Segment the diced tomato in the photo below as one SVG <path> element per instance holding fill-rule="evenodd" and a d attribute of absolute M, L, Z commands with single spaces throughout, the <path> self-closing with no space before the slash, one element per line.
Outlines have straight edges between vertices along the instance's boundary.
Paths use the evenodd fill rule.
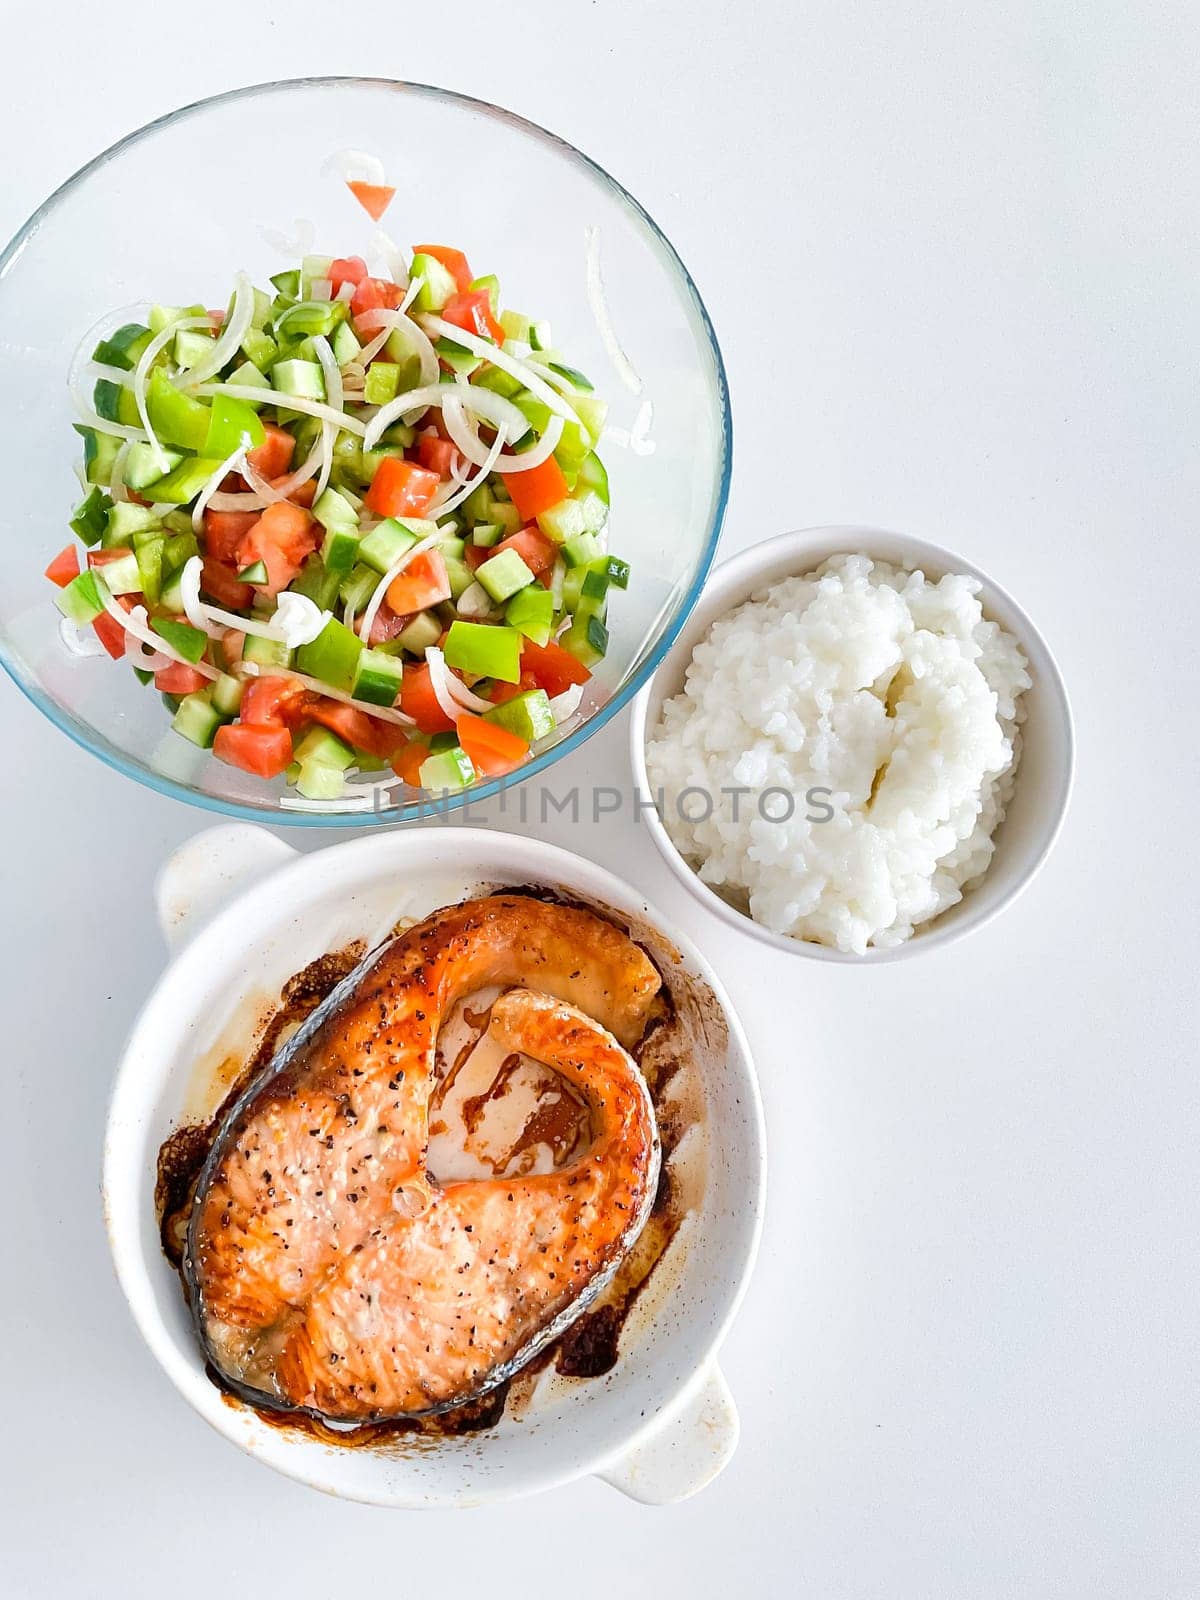
<path fill-rule="evenodd" d="M 456 447 L 433 432 L 421 433 L 417 441 L 417 457 L 421 466 L 437 474 L 442 478 L 449 478 Z"/>
<path fill-rule="evenodd" d="M 206 687 L 208 679 L 194 667 L 184 662 L 173 662 L 155 672 L 154 679 L 155 687 L 165 693 L 182 696 L 198 691 Z"/>
<path fill-rule="evenodd" d="M 332 261 L 328 275 L 333 296 L 336 297 L 343 284 L 349 281 L 358 287 L 368 276 L 368 267 L 362 258 L 351 257 L 349 258 L 336 258 Z"/>
<path fill-rule="evenodd" d="M 398 616 L 408 616 L 436 605 L 451 597 L 451 588 L 444 559 L 439 550 L 430 549 L 415 558 L 389 585 L 386 597 L 388 604 Z"/>
<path fill-rule="evenodd" d="M 441 313 L 443 319 L 481 338 L 489 338 L 502 345 L 504 338 L 503 329 L 492 313 L 490 296 L 487 291 L 474 291 L 456 294 L 447 301 Z"/>
<path fill-rule="evenodd" d="M 499 542 L 490 553 L 494 555 L 510 549 L 517 553 L 536 577 L 552 569 L 557 556 L 557 545 L 535 526 L 521 529 Z"/>
<path fill-rule="evenodd" d="M 493 704 L 502 704 L 519 694 L 541 687 L 531 673 L 523 671 L 519 683 L 510 684 L 500 680 L 494 680 L 488 693 L 488 697 Z"/>
<path fill-rule="evenodd" d="M 440 482 L 437 474 L 413 463 L 386 455 L 379 465 L 365 498 L 366 507 L 375 515 L 382 518 L 410 516 L 423 517 L 431 504 Z"/>
<path fill-rule="evenodd" d="M 540 647 L 527 637 L 523 643 L 521 655 L 522 673 L 528 672 L 538 686 L 553 698 L 573 685 L 586 683 L 590 677 L 588 669 L 569 652 L 552 640 Z"/>
<path fill-rule="evenodd" d="M 370 631 L 368 643 L 373 646 L 388 642 L 402 632 L 410 619 L 409 614 L 399 614 L 394 611 L 385 599 L 377 612 Z"/>
<path fill-rule="evenodd" d="M 568 486 L 564 475 L 555 458 L 551 455 L 540 465 L 516 473 L 502 474 L 503 481 L 523 520 L 530 521 L 542 512 L 560 503 L 568 495 Z"/>
<path fill-rule="evenodd" d="M 125 558 L 133 553 L 130 547 L 111 547 L 113 548 L 90 550 L 87 557 L 89 569 L 98 569 Z"/>
<path fill-rule="evenodd" d="M 304 709 L 303 703 L 308 697 L 306 690 L 292 679 L 268 673 L 251 679 L 246 683 L 239 714 L 244 722 L 258 726 L 291 726 L 293 715 Z"/>
<path fill-rule="evenodd" d="M 45 570 L 44 576 L 61 588 L 70 583 L 80 572 L 77 548 L 74 544 L 69 544 L 55 556 Z"/>
<path fill-rule="evenodd" d="M 252 603 L 254 591 L 248 585 L 238 580 L 236 568 L 207 555 L 203 560 L 201 588 L 217 605 L 232 610 L 246 609 Z"/>
<path fill-rule="evenodd" d="M 290 466 L 295 446 L 295 440 L 287 431 L 273 423 L 264 423 L 265 439 L 263 444 L 249 451 L 247 457 L 248 464 L 262 476 L 269 479 L 285 474 Z"/>
<path fill-rule="evenodd" d="M 420 244 L 413 247 L 414 252 L 431 256 L 442 264 L 452 275 L 460 293 L 467 292 L 473 279 L 473 274 L 464 253 L 451 247 L 433 244 Z"/>
<path fill-rule="evenodd" d="M 395 195 L 395 188 L 391 186 L 369 184 L 360 180 L 347 180 L 347 187 L 374 221 L 379 221 L 387 209 Z"/>
<path fill-rule="evenodd" d="M 261 560 L 267 568 L 267 583 L 254 586 L 269 598 L 275 596 L 298 575 L 304 562 L 316 547 L 316 538 L 312 531 L 313 521 L 307 511 L 288 502 L 276 502 L 266 508 L 252 528 L 245 534 L 238 548 L 238 564 L 241 569 Z"/>
<path fill-rule="evenodd" d="M 121 660 L 125 654 L 127 636 L 124 629 L 106 612 L 97 616 L 93 621 L 92 626 L 97 636 L 107 652 L 115 660 Z"/>
<path fill-rule="evenodd" d="M 217 730 L 213 750 L 218 759 L 260 777 L 273 778 L 283 773 L 292 760 L 292 735 L 286 727 L 260 726 L 240 722 L 223 726 Z"/>
<path fill-rule="evenodd" d="M 425 665 L 405 665 L 400 701 L 401 712 L 411 717 L 420 731 L 430 734 L 451 731 L 455 724 L 443 711 L 432 690 L 429 667 Z"/>
<path fill-rule="evenodd" d="M 205 554 L 217 561 L 232 565 L 237 561 L 238 548 L 242 539 L 258 520 L 258 512 L 220 512 L 209 509 L 204 512 L 205 544 Z"/>
<path fill-rule="evenodd" d="M 455 724 L 460 744 L 478 773 L 486 777 L 501 776 L 512 771 L 523 762 L 529 751 L 529 744 L 517 734 L 470 713 L 463 713 L 456 720 Z"/>
<path fill-rule="evenodd" d="M 298 486 L 290 492 L 288 499 L 292 504 L 305 508 L 310 508 L 315 500 L 317 483 L 315 478 L 311 478 L 304 483 Z M 272 487 L 282 487 L 283 477 L 273 480 Z"/>
<path fill-rule="evenodd" d="M 383 759 L 389 759 L 406 737 L 401 726 L 371 716 L 355 707 L 328 698 L 310 697 L 310 703 L 306 709 L 306 716 L 327 728 L 353 747 Z"/>
<path fill-rule="evenodd" d="M 398 307 L 403 297 L 403 292 L 398 285 L 382 279 L 367 277 L 358 287 L 351 302 L 352 316 L 357 317 L 368 311 L 382 309 L 394 309 Z"/>
<path fill-rule="evenodd" d="M 493 553 L 492 549 L 476 545 L 471 541 L 465 545 L 463 558 L 467 566 L 473 571 L 477 570 Z"/>
<path fill-rule="evenodd" d="M 125 493 L 128 500 L 133 503 L 144 507 L 148 506 L 152 503 L 140 495 L 140 494 L 126 486 Z"/>
<path fill-rule="evenodd" d="M 409 741 L 392 759 L 393 769 L 403 782 L 414 788 L 421 788 L 419 770 L 430 751 L 425 744 L 415 741 Z"/>
<path fill-rule="evenodd" d="M 221 654 L 227 667 L 237 662 L 242 658 L 246 637 L 245 633 L 237 629 L 226 628 L 221 636 L 220 643 Z"/>

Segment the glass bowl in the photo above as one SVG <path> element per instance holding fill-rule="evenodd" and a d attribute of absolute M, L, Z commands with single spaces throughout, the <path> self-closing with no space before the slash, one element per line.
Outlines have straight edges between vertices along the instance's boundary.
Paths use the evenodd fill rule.
<path fill-rule="evenodd" d="M 226 765 L 173 732 L 158 694 L 106 657 L 80 658 L 66 650 L 43 567 L 68 536 L 80 448 L 66 373 L 89 329 L 154 302 L 223 304 L 239 267 L 260 284 L 307 252 L 371 255 L 376 227 L 350 194 L 329 158 L 350 149 L 377 156 L 398 193 L 382 224 L 400 247 L 429 238 L 462 246 L 478 270 L 498 273 L 507 302 L 550 320 L 556 343 L 611 403 L 609 425 L 635 434 L 634 447 L 602 443 L 612 491 L 611 548 L 632 564 L 630 585 L 610 606 L 611 647 L 596 672 L 584 722 L 507 779 L 478 785 L 440 804 L 457 805 L 543 771 L 611 718 L 650 676 L 682 625 L 708 574 L 724 515 L 731 465 L 731 424 L 723 360 L 704 304 L 676 252 L 639 204 L 593 161 L 547 131 L 489 104 L 431 87 L 376 79 L 326 78 L 259 85 L 184 107 L 130 135 L 77 172 L 35 212 L 0 256 L 0 331 L 11 403 L 0 449 L 10 553 L 0 609 L 0 660 L 19 687 L 63 730 L 110 765 L 161 792 L 231 815 L 299 824 L 351 826 L 416 817 L 430 804 L 398 786 L 364 813 L 360 798 L 297 811 L 282 780 L 263 782 Z M 623 382 L 592 309 L 586 281 L 586 233 L 596 227 L 608 318 L 642 385 L 640 394 Z"/>

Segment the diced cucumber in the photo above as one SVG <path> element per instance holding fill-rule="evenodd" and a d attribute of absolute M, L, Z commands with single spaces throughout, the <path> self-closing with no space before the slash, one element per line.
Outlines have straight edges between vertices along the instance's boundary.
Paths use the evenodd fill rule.
<path fill-rule="evenodd" d="M 514 339 L 526 343 L 530 343 L 531 319 L 517 312 L 509 310 L 503 310 L 498 317 L 505 335 L 506 339 Z"/>
<path fill-rule="evenodd" d="M 544 320 L 532 322 L 529 329 L 528 341 L 534 351 L 547 351 L 553 348 L 553 340 L 550 322 Z"/>
<path fill-rule="evenodd" d="M 340 576 L 349 575 L 357 562 L 360 542 L 355 525 L 335 524 L 328 529 L 321 547 L 322 560 L 329 571 Z"/>
<path fill-rule="evenodd" d="M 151 331 L 140 323 L 128 323 L 117 329 L 98 344 L 93 352 L 92 361 L 129 370 L 134 368 L 152 338 Z"/>
<path fill-rule="evenodd" d="M 580 494 L 577 486 L 575 497 L 580 505 L 585 529 L 588 533 L 599 533 L 607 523 L 609 515 L 608 503 L 596 492 L 587 489 Z"/>
<path fill-rule="evenodd" d="M 604 552 L 594 534 L 582 533 L 567 540 L 564 544 L 562 550 L 563 557 L 568 567 L 576 567 L 588 565 L 603 558 Z"/>
<path fill-rule="evenodd" d="M 323 402 L 326 398 L 324 376 L 319 363 L 297 359 L 283 359 L 272 365 L 270 377 L 273 387 L 282 394 Z"/>
<path fill-rule="evenodd" d="M 568 569 L 564 580 L 563 597 L 563 608 L 571 612 L 603 616 L 609 585 L 606 561 L 602 558 L 597 562 Z"/>
<path fill-rule="evenodd" d="M 519 530 L 521 523 L 520 514 L 511 502 L 497 500 L 493 495 L 489 503 L 489 521 L 500 526 L 502 533 L 506 536 Z"/>
<path fill-rule="evenodd" d="M 270 388 L 270 381 L 263 370 L 250 361 L 245 361 L 236 368 L 225 381 L 229 384 L 264 389 Z M 244 404 L 257 411 L 262 405 L 261 401 L 245 400 Z"/>
<path fill-rule="evenodd" d="M 593 451 L 586 456 L 579 469 L 577 485 L 577 491 L 582 495 L 589 490 L 598 495 L 607 506 L 610 502 L 609 482 L 607 471 L 597 454 Z"/>
<path fill-rule="evenodd" d="M 364 400 L 366 404 L 385 405 L 394 399 L 399 391 L 399 382 L 401 374 L 401 366 L 391 362 L 375 361 L 368 367 L 364 383 Z"/>
<path fill-rule="evenodd" d="M 107 487 L 111 481 L 113 465 L 123 441 L 114 435 L 106 434 L 82 425 L 75 425 L 75 430 L 83 438 L 85 478 L 88 484 Z"/>
<path fill-rule="evenodd" d="M 439 360 L 458 376 L 470 376 L 480 364 L 480 358 L 464 346 L 446 336 L 442 336 L 435 341 L 434 348 Z"/>
<path fill-rule="evenodd" d="M 473 374 L 471 381 L 477 386 L 488 389 L 509 399 L 523 388 L 519 379 L 502 369 L 486 362 L 480 369 Z"/>
<path fill-rule="evenodd" d="M 294 778 L 294 785 L 300 795 L 311 800 L 336 800 L 345 792 L 344 773 L 336 767 L 310 762 L 301 762 Z"/>
<path fill-rule="evenodd" d="M 469 292 L 486 292 L 489 298 L 489 306 L 493 317 L 497 317 L 500 309 L 500 287 L 498 278 L 493 273 L 472 280 L 469 286 Z"/>
<path fill-rule="evenodd" d="M 561 639 L 561 644 L 584 665 L 590 669 L 596 665 L 607 653 L 609 638 L 608 630 L 597 616 L 582 614 L 577 616 Z"/>
<path fill-rule="evenodd" d="M 291 269 L 272 276 L 269 280 L 280 298 L 294 302 L 300 297 L 300 281 L 301 275 L 299 269 Z"/>
<path fill-rule="evenodd" d="M 341 367 L 354 360 L 361 352 L 362 346 L 348 321 L 342 320 L 336 327 L 330 340 L 332 353 L 337 364 Z"/>
<path fill-rule="evenodd" d="M 475 574 L 465 561 L 457 557 L 444 555 L 443 558 L 451 591 L 451 596 L 455 601 L 459 600 L 475 582 Z"/>
<path fill-rule="evenodd" d="M 240 708 L 244 692 L 244 686 L 241 680 L 227 673 L 222 673 L 214 682 L 211 689 L 211 702 L 213 707 L 221 716 L 231 718 L 237 715 Z"/>
<path fill-rule="evenodd" d="M 452 748 L 431 754 L 419 767 L 419 781 L 424 789 L 436 793 L 460 791 L 474 783 L 475 773 L 469 758 L 461 747 L 456 744 Z"/>
<path fill-rule="evenodd" d="M 207 635 L 189 624 L 166 618 L 153 618 L 150 625 L 178 654 L 194 665 L 200 661 L 204 654 L 208 643 Z"/>
<path fill-rule="evenodd" d="M 106 530 L 112 502 L 99 488 L 93 488 L 84 500 L 76 507 L 69 524 L 70 528 L 86 546 L 91 547 L 101 541 Z"/>
<path fill-rule="evenodd" d="M 387 446 L 398 447 L 402 450 L 406 450 L 412 447 L 415 442 L 416 430 L 414 426 L 397 420 L 386 428 L 382 437 L 382 444 Z"/>
<path fill-rule="evenodd" d="M 87 570 L 82 572 L 54 595 L 54 602 L 61 614 L 80 626 L 92 621 L 105 610 L 95 571 Z"/>
<path fill-rule="evenodd" d="M 133 534 L 160 529 L 162 519 L 149 506 L 141 506 L 133 502 L 117 502 L 112 504 L 108 512 L 105 530 L 105 547 L 112 548 L 131 543 Z"/>
<path fill-rule="evenodd" d="M 359 546 L 359 559 L 378 574 L 383 575 L 396 560 L 417 542 L 417 536 L 395 519 L 388 518 L 362 537 Z"/>
<path fill-rule="evenodd" d="M 537 516 L 536 521 L 542 531 L 557 543 L 564 544 L 571 539 L 586 532 L 583 508 L 578 501 L 567 498 Z"/>
<path fill-rule="evenodd" d="M 345 606 L 360 613 L 367 605 L 379 584 L 381 574 L 369 566 L 361 564 L 354 568 L 348 576 L 342 580 L 338 592 Z"/>
<path fill-rule="evenodd" d="M 118 558 L 108 562 L 100 570 L 106 588 L 113 596 L 139 592 L 141 587 L 141 576 L 136 554 L 131 550 Z"/>
<path fill-rule="evenodd" d="M 553 597 L 549 590 L 538 584 L 519 589 L 511 598 L 505 612 L 505 622 L 541 646 L 546 646 L 553 628 L 555 607 Z"/>
<path fill-rule="evenodd" d="M 534 581 L 534 574 L 514 548 L 509 548 L 483 562 L 476 570 L 476 578 L 493 600 L 503 602 Z"/>
<path fill-rule="evenodd" d="M 606 570 L 611 586 L 623 590 L 627 590 L 630 573 L 630 567 L 628 563 L 616 557 L 608 556 L 606 563 Z"/>
<path fill-rule="evenodd" d="M 504 530 L 497 524 L 491 523 L 478 523 L 472 531 L 472 543 L 476 546 L 482 548 L 492 548 L 502 539 Z"/>
<path fill-rule="evenodd" d="M 571 395 L 571 404 L 579 418 L 592 446 L 599 442 L 606 421 L 608 406 L 606 402 L 592 395 L 582 394 Z"/>
<path fill-rule="evenodd" d="M 445 559 L 464 560 L 465 552 L 465 540 L 457 536 L 453 530 L 454 526 L 452 520 L 443 525 L 448 530 L 446 538 L 442 539 L 437 547 Z"/>
<path fill-rule="evenodd" d="M 223 458 L 187 457 L 175 469 L 146 487 L 146 497 L 158 502 L 185 504 L 193 500 L 221 465 Z"/>
<path fill-rule="evenodd" d="M 327 488 L 316 501 L 312 508 L 312 514 L 324 528 L 342 527 L 357 528 L 357 513 L 349 501 L 337 490 Z"/>
<path fill-rule="evenodd" d="M 446 267 L 434 257 L 418 252 L 413 258 L 410 273 L 410 280 L 419 276 L 424 280 L 414 300 L 414 306 L 417 311 L 439 313 L 457 290 L 455 279 Z"/>
<path fill-rule="evenodd" d="M 520 679 L 520 659 L 523 637 L 515 628 L 502 625 L 480 624 L 456 620 L 451 624 L 443 651 L 447 665 L 478 677 L 493 677 L 509 683 L 518 683 Z"/>
<path fill-rule="evenodd" d="M 594 387 L 590 380 L 579 370 L 555 361 L 547 362 L 549 368 L 574 386 L 577 390 L 592 391 Z"/>
<path fill-rule="evenodd" d="M 489 507 L 490 497 L 486 480 L 472 491 L 462 504 L 461 511 L 469 523 L 483 523 L 489 521 Z"/>
<path fill-rule="evenodd" d="M 294 759 L 303 764 L 310 764 L 343 771 L 355 764 L 355 750 L 331 731 L 321 726 L 313 726 L 294 748 Z"/>
<path fill-rule="evenodd" d="M 136 441 L 131 443 L 125 460 L 124 479 L 126 486 L 139 492 L 178 466 L 183 458 L 179 452 L 164 449 L 159 453 L 148 441 Z"/>
<path fill-rule="evenodd" d="M 172 347 L 174 359 L 177 365 L 184 369 L 194 367 L 211 355 L 215 341 L 211 334 L 207 334 L 199 330 L 180 329 L 176 332 Z"/>
<path fill-rule="evenodd" d="M 351 692 L 355 671 L 364 646 L 355 634 L 334 618 L 330 618 L 316 639 L 299 647 L 296 653 L 296 669 L 346 692 Z"/>
<path fill-rule="evenodd" d="M 556 722 L 548 696 L 543 689 L 533 689 L 517 695 L 485 712 L 484 719 L 507 729 L 532 744 L 555 730 Z"/>
<path fill-rule="evenodd" d="M 164 575 L 161 588 L 159 603 L 169 611 L 179 614 L 183 609 L 183 602 L 181 584 L 182 567 L 167 570 L 164 557 Z"/>
<path fill-rule="evenodd" d="M 160 442 L 177 445 L 187 450 L 200 451 L 204 446 L 211 419 L 211 407 L 177 390 L 160 367 L 152 370 L 147 391 L 147 408 L 150 421 Z"/>
<path fill-rule="evenodd" d="M 191 526 L 190 518 L 184 516 L 184 527 L 179 529 L 175 519 L 179 519 L 180 513 L 168 513 L 164 520 L 164 528 L 171 530 L 167 539 L 164 554 L 164 566 L 174 572 L 199 553 L 197 537 Z"/>
<path fill-rule="evenodd" d="M 107 420 L 130 426 L 140 426 L 140 419 L 132 390 L 122 383 L 116 383 L 107 379 L 98 379 L 94 387 L 93 404 L 98 415 Z"/>
<path fill-rule="evenodd" d="M 186 307 L 176 307 L 161 305 L 153 305 L 148 315 L 149 328 L 152 334 L 157 335 L 176 323 L 206 316 L 206 308 L 198 304 Z"/>
<path fill-rule="evenodd" d="M 153 681 L 154 673 L 151 671 L 133 666 L 134 675 L 142 686 L 146 686 Z"/>
<path fill-rule="evenodd" d="M 210 700 L 207 692 L 199 691 L 182 697 L 171 724 L 174 730 L 201 748 L 211 748 L 217 731 L 225 719 Z"/>
<path fill-rule="evenodd" d="M 250 633 L 246 635 L 242 653 L 242 660 L 265 667 L 275 666 L 286 667 L 291 666 L 292 652 L 281 640 L 268 639 L 256 634 Z"/>
<path fill-rule="evenodd" d="M 443 630 L 441 620 L 431 611 L 422 611 L 414 615 L 405 627 L 397 636 L 396 641 L 406 650 L 417 656 L 423 656 L 426 649 L 437 644 Z"/>
<path fill-rule="evenodd" d="M 355 698 L 374 704 L 388 706 L 393 705 L 401 689 L 403 670 L 402 663 L 394 657 L 365 647 L 358 658 L 351 691 Z"/>

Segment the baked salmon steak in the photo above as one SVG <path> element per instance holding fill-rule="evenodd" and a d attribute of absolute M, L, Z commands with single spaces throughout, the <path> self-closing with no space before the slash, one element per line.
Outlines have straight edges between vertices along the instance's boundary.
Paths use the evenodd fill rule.
<path fill-rule="evenodd" d="M 661 982 L 650 960 L 624 933 L 590 912 L 500 893 L 438 912 L 392 940 L 341 983 L 233 1106 L 219 1129 L 198 1181 L 182 1264 L 201 1341 L 218 1375 L 234 1392 L 257 1405 L 353 1424 L 420 1416 L 465 1405 L 507 1379 L 575 1319 L 608 1283 L 646 1221 L 658 1182 L 659 1142 L 649 1091 L 628 1051 L 642 1037 Z M 556 1070 L 586 1107 L 591 1141 L 569 1164 L 545 1173 L 439 1183 L 427 1168 L 428 1119 L 439 1025 L 456 1001 L 498 986 L 486 1029 L 503 1051 L 523 1054 Z"/>

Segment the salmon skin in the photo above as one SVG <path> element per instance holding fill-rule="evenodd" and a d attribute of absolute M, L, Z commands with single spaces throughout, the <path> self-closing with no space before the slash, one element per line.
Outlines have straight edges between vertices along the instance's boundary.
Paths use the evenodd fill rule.
<path fill-rule="evenodd" d="M 199 1338 L 221 1381 L 253 1405 L 352 1424 L 420 1417 L 462 1406 L 506 1381 L 577 1318 L 607 1285 L 646 1221 L 657 1187 L 660 1153 L 653 1107 L 640 1071 L 627 1052 L 643 1035 L 661 981 L 649 959 L 623 932 L 588 912 L 516 895 L 493 895 L 435 913 L 373 953 L 339 984 L 226 1114 L 201 1172 L 189 1221 L 183 1267 Z M 589 1108 L 591 1142 L 582 1155 L 551 1173 L 440 1184 L 427 1169 L 428 1117 L 439 1023 L 457 1000 L 498 985 L 487 1028 L 505 1052 L 521 1052 L 559 1071 Z"/>

